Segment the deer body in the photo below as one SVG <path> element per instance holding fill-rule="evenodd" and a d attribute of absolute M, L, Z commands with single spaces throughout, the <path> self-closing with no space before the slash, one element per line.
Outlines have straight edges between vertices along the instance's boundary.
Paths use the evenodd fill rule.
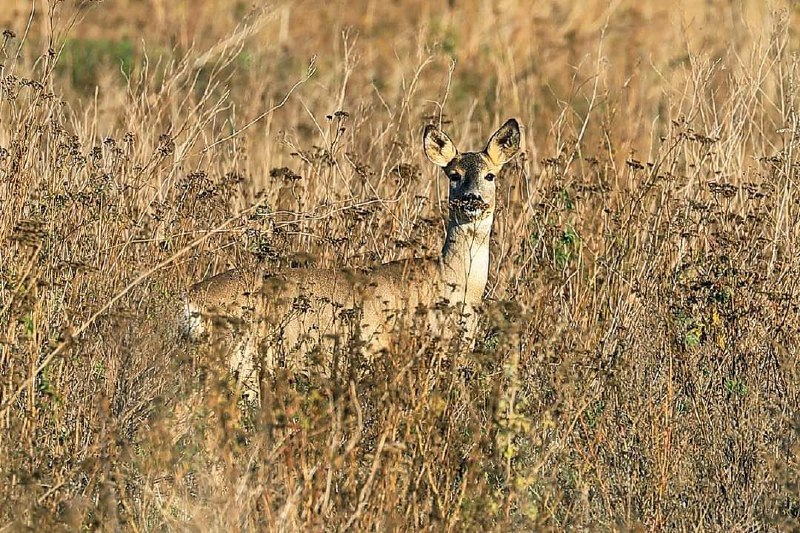
<path fill-rule="evenodd" d="M 449 195 L 450 212 L 442 254 L 434 258 L 400 260 L 365 269 L 287 269 L 275 272 L 230 270 L 193 286 L 185 301 L 180 320 L 183 333 L 193 341 L 221 330 L 232 343 L 229 365 L 245 388 L 254 390 L 257 361 L 270 370 L 280 363 L 296 367 L 306 355 L 324 352 L 341 339 L 357 339 L 368 354 L 376 354 L 390 347 L 392 330 L 421 322 L 435 334 L 447 336 L 453 328 L 435 309 L 449 308 L 455 310 L 469 338 L 476 327 L 475 310 L 482 300 L 488 277 L 489 245 L 495 206 L 495 175 L 519 150 L 520 134 L 517 122 L 511 118 L 492 136 L 484 151 L 459 154 L 449 137 L 431 125 L 424 130 L 423 145 L 428 158 L 443 169 L 450 180 Z"/>

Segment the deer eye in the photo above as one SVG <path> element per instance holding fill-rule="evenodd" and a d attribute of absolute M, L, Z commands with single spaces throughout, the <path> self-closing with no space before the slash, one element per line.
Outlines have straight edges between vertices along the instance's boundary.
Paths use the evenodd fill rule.
<path fill-rule="evenodd" d="M 490 173 L 486 175 L 485 178 L 488 181 L 493 181 L 495 178 L 495 174 Z"/>
<path fill-rule="evenodd" d="M 451 181 L 458 181 L 461 179 L 461 175 L 457 172 L 454 171 L 454 172 L 449 173 L 448 176 Z"/>

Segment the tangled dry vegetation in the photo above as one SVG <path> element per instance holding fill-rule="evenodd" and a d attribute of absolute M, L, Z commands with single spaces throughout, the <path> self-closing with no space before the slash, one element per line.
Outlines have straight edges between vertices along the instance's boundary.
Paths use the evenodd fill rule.
<path fill-rule="evenodd" d="M 525 1 L 286 2 L 252 12 L 247 3 L 218 0 L 187 4 L 147 1 L 25 3 L 4 1 L 0 95 L 0 520 L 3 530 L 97 528 L 135 530 L 530 530 L 539 528 L 756 530 L 800 528 L 799 222 L 800 114 L 797 7 L 717 0 L 665 6 L 663 2 L 536 2 L 533 12 Z M 410 329 L 398 332 L 392 352 L 369 369 L 326 376 L 279 373 L 270 379 L 262 408 L 242 408 L 218 353 L 181 344 L 171 319 L 180 294 L 192 282 L 233 265 L 279 264 L 364 265 L 440 250 L 447 185 L 420 153 L 420 130 L 439 115 L 462 146 L 477 143 L 509 116 L 526 125 L 524 153 L 498 178 L 500 196 L 481 339 L 473 353 L 462 353 Z"/>

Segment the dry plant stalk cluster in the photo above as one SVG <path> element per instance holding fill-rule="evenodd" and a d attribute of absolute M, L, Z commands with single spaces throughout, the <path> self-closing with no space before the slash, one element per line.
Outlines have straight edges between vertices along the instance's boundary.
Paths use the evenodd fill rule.
<path fill-rule="evenodd" d="M 138 531 L 375 530 L 691 529 L 714 530 L 794 529 L 800 527 L 799 293 L 800 277 L 798 59 L 797 6 L 757 2 L 601 2 L 519 1 L 285 2 L 252 12 L 245 2 L 1 2 L 0 105 L 0 529 L 104 528 Z M 356 356 L 335 376 L 281 372 L 270 379 L 262 408 L 242 408 L 219 353 L 179 342 L 172 318 L 177 300 L 191 282 L 235 264 L 361 266 L 413 255 L 436 254 L 441 243 L 447 183 L 424 160 L 419 141 L 423 124 L 441 119 L 462 143 L 478 142 L 511 115 L 526 126 L 524 153 L 498 177 L 499 199 L 481 340 L 470 354 L 408 329 L 398 332 L 392 351 L 365 373 Z"/>

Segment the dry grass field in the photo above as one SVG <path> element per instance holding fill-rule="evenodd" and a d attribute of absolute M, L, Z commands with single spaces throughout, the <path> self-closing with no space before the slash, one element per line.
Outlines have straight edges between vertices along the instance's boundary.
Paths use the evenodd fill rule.
<path fill-rule="evenodd" d="M 0 0 L 0 241 L 0 531 L 262 531 L 797 530 L 800 526 L 800 52 L 800 9 L 796 2 L 607 0 L 289 1 L 261 5 L 229 0 Z M 448 182 L 421 152 L 422 127 L 439 119 L 462 148 L 477 148 L 509 116 L 525 126 L 523 151 L 498 178 L 498 205 L 479 343 L 469 353 L 410 328 L 397 332 L 391 352 L 366 368 L 354 350 L 339 374 L 283 371 L 264 377 L 262 406 L 241 403 L 220 351 L 180 340 L 174 318 L 182 293 L 194 282 L 235 265 L 363 266 L 441 251 Z"/>

